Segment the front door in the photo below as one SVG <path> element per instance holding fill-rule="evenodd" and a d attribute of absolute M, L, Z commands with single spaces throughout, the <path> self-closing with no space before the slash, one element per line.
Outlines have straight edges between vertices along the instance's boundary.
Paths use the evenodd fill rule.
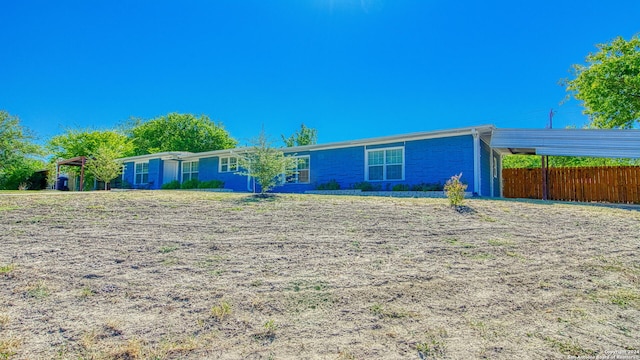
<path fill-rule="evenodd" d="M 174 160 L 165 160 L 164 162 L 163 173 L 163 184 L 178 180 L 178 162 Z"/>

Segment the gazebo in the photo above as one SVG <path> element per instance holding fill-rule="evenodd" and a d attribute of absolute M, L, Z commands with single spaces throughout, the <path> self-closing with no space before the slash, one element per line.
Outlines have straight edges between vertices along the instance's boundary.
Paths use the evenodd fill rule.
<path fill-rule="evenodd" d="M 80 177 L 80 184 L 79 188 L 81 192 L 84 187 L 84 173 L 86 161 L 87 158 L 83 156 L 76 157 L 64 160 L 57 161 L 57 165 L 56 180 L 60 174 L 60 166 L 64 165 L 67 166 L 78 166 L 81 168 Z"/>

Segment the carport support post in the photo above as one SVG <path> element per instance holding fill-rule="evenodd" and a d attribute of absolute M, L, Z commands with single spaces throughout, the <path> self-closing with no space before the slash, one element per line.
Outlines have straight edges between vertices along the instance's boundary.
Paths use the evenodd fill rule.
<path fill-rule="evenodd" d="M 58 188 L 58 182 L 60 175 L 60 166 L 59 162 L 56 162 L 56 176 L 54 186 L 54 190 L 61 190 L 59 189 Z"/>
<path fill-rule="evenodd" d="M 548 156 L 543 156 L 541 157 L 541 161 L 542 183 L 542 199 L 544 200 L 548 200 L 548 180 L 547 182 L 548 176 Z"/>
<path fill-rule="evenodd" d="M 85 160 L 86 160 L 84 156 L 83 156 L 81 160 L 81 170 L 80 183 L 80 187 L 79 191 L 83 191 L 84 180 L 84 176 Z"/>

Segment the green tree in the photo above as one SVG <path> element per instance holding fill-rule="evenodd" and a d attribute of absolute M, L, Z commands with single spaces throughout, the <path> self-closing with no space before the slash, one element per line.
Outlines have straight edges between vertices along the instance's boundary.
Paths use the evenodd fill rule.
<path fill-rule="evenodd" d="M 640 165 L 640 161 L 636 159 L 599 158 L 593 157 L 556 156 L 555 156 L 549 156 L 549 167 L 585 167 L 610 166 Z M 534 155 L 508 155 L 503 158 L 502 166 L 506 169 L 509 168 L 541 168 L 541 157 Z"/>
<path fill-rule="evenodd" d="M 107 148 L 114 153 L 116 158 L 132 155 L 133 145 L 127 136 L 116 131 L 110 130 L 82 130 L 68 129 L 64 134 L 55 136 L 49 140 L 47 147 L 53 156 L 51 161 L 56 161 L 62 159 L 68 159 L 81 156 L 89 157 L 97 153 L 100 148 Z M 93 174 L 88 173 L 85 182 L 85 189 L 90 188 L 93 178 Z M 71 174 L 77 175 L 80 169 L 77 167 L 68 167 L 65 171 Z"/>
<path fill-rule="evenodd" d="M 36 171 L 43 170 L 46 166 L 42 160 L 29 157 L 21 157 L 13 160 L 9 165 L 5 167 L 6 171 L 2 174 L 0 174 L 0 190 L 32 189 L 34 189 L 34 184 L 31 183 L 31 179 Z"/>
<path fill-rule="evenodd" d="M 42 155 L 41 148 L 33 143 L 34 137 L 32 133 L 27 129 L 21 126 L 19 118 L 11 115 L 7 111 L 0 110 L 0 189 L 17 189 L 19 185 L 27 181 L 30 176 L 37 170 L 42 167 L 42 162 L 34 157 Z"/>
<path fill-rule="evenodd" d="M 313 128 L 307 128 L 303 122 L 300 129 L 290 136 L 288 138 L 283 135 L 281 135 L 283 141 L 287 147 L 301 146 L 308 145 L 313 145 L 317 143 L 317 130 Z"/>
<path fill-rule="evenodd" d="M 620 36 L 608 43 L 597 44 L 598 52 L 589 54 L 586 58 L 586 65 L 578 64 L 572 66 L 572 71 L 575 78 L 571 80 L 566 79 L 562 82 L 568 92 L 583 103 L 585 108 L 584 113 L 590 117 L 593 126 L 600 128 L 633 128 L 640 119 L 640 35 L 635 35 L 628 42 Z"/>
<path fill-rule="evenodd" d="M 283 152 L 274 148 L 263 129 L 258 137 L 252 140 L 252 146 L 244 153 L 239 158 L 239 165 L 241 169 L 237 174 L 240 175 L 247 175 L 255 178 L 261 189 L 261 194 L 263 195 L 275 187 L 283 184 L 287 175 L 290 175 L 297 166 L 297 160 L 293 157 L 285 156 Z"/>
<path fill-rule="evenodd" d="M 139 119 L 133 119 L 125 126 L 126 130 L 134 145 L 134 155 L 140 155 L 159 152 L 172 151 L 181 151 L 200 152 L 224 149 L 234 148 L 237 143 L 224 128 L 221 124 L 217 124 L 204 115 L 197 117 L 191 114 L 171 113 L 146 121 Z"/>
<path fill-rule="evenodd" d="M 121 156 L 121 155 L 109 147 L 101 146 L 90 156 L 86 163 L 86 170 L 98 180 L 104 182 L 105 186 L 105 190 L 107 190 L 109 182 L 121 174 L 122 169 L 122 165 L 115 160 Z"/>
<path fill-rule="evenodd" d="M 126 135 L 112 130 L 83 130 L 69 129 L 63 134 L 52 137 L 46 146 L 53 156 L 55 160 L 62 159 L 67 159 L 80 156 L 89 156 L 97 152 L 99 148 L 108 147 L 119 157 L 123 157 L 132 155 L 133 145 Z"/>

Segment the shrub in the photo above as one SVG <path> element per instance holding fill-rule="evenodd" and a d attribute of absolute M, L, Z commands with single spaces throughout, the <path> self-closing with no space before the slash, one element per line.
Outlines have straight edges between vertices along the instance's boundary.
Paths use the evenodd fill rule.
<path fill-rule="evenodd" d="M 216 320 L 221 321 L 226 317 L 232 313 L 232 309 L 230 304 L 226 301 L 222 301 L 219 305 L 216 305 L 211 308 L 211 314 Z"/>
<path fill-rule="evenodd" d="M 199 182 L 197 179 L 191 179 L 183 182 L 180 187 L 182 189 L 193 189 L 198 188 Z"/>
<path fill-rule="evenodd" d="M 443 191 L 444 189 L 442 184 L 438 183 L 419 183 L 421 184 L 412 185 L 411 187 L 411 191 Z"/>
<path fill-rule="evenodd" d="M 173 181 L 166 183 L 161 186 L 162 189 L 178 189 L 180 188 L 180 184 L 178 180 L 173 180 Z"/>
<path fill-rule="evenodd" d="M 340 184 L 334 179 L 333 179 L 326 183 L 320 184 L 315 188 L 318 190 L 339 190 L 340 188 Z"/>
<path fill-rule="evenodd" d="M 368 182 L 364 181 L 366 182 L 361 182 L 353 184 L 352 187 L 354 189 L 358 189 L 362 191 L 380 191 L 381 189 L 381 185 L 379 184 L 372 184 Z"/>
<path fill-rule="evenodd" d="M 214 189 L 223 188 L 224 186 L 224 182 L 220 180 L 212 180 L 208 181 L 200 181 L 197 187 L 201 189 Z"/>
<path fill-rule="evenodd" d="M 397 184 L 392 187 L 392 191 L 408 191 L 410 190 L 410 186 L 406 184 Z"/>
<path fill-rule="evenodd" d="M 455 206 L 457 207 L 462 205 L 464 200 L 465 192 L 467 188 L 467 184 L 462 183 L 460 180 L 462 173 L 458 175 L 454 175 L 448 180 L 444 186 L 444 190 L 449 201 L 451 206 Z"/>

